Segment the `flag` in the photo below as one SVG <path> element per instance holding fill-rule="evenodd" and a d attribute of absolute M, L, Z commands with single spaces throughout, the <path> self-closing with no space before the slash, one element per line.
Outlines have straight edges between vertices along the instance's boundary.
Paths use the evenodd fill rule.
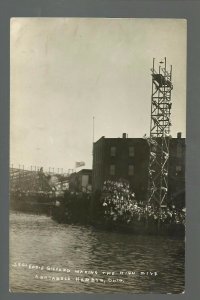
<path fill-rule="evenodd" d="M 85 162 L 81 161 L 82 162 L 76 162 L 75 164 L 76 168 L 80 167 L 85 165 Z"/>

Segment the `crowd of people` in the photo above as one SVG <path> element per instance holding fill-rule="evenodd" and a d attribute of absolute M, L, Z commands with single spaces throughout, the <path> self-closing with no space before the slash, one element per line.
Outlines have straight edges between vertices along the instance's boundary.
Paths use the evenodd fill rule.
<path fill-rule="evenodd" d="M 124 181 L 120 181 L 116 182 L 114 181 L 108 180 L 104 182 L 102 198 L 102 203 L 104 214 L 104 218 L 109 221 L 130 224 L 136 221 L 157 223 L 158 222 L 170 224 L 185 224 L 185 209 L 176 209 L 174 205 L 170 207 L 155 207 L 149 203 L 136 200 L 134 192 L 132 192 L 128 182 Z"/>

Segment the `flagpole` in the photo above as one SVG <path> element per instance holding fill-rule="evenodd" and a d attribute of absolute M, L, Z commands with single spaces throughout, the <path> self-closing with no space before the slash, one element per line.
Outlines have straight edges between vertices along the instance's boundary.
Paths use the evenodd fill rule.
<path fill-rule="evenodd" d="M 95 127 L 95 118 L 93 115 L 93 130 L 92 143 L 92 162 L 93 164 L 93 159 L 94 145 L 94 141 Z"/>
<path fill-rule="evenodd" d="M 93 115 L 93 145 L 94 143 L 94 129 L 95 121 L 95 117 Z"/>

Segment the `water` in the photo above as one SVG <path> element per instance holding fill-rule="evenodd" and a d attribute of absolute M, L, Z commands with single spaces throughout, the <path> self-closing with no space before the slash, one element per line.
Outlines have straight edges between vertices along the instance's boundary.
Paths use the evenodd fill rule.
<path fill-rule="evenodd" d="M 182 293 L 184 290 L 184 241 L 165 237 L 139 236 L 95 230 L 91 227 L 58 224 L 48 217 L 41 215 L 34 215 L 12 212 L 10 215 L 10 288 L 11 292 L 67 293 L 71 292 L 84 293 L 170 293 Z M 105 272 L 115 272 L 112 274 L 105 274 Z"/>

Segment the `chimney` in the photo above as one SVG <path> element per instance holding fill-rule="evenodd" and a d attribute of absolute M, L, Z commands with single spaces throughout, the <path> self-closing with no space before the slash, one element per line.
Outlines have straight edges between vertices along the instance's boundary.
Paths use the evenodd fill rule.
<path fill-rule="evenodd" d="M 177 134 L 177 138 L 181 139 L 179 138 L 181 138 L 181 134 L 183 133 L 179 132 Z"/>
<path fill-rule="evenodd" d="M 123 133 L 122 136 L 123 139 L 126 139 L 127 138 L 127 134 L 125 133 Z"/>

